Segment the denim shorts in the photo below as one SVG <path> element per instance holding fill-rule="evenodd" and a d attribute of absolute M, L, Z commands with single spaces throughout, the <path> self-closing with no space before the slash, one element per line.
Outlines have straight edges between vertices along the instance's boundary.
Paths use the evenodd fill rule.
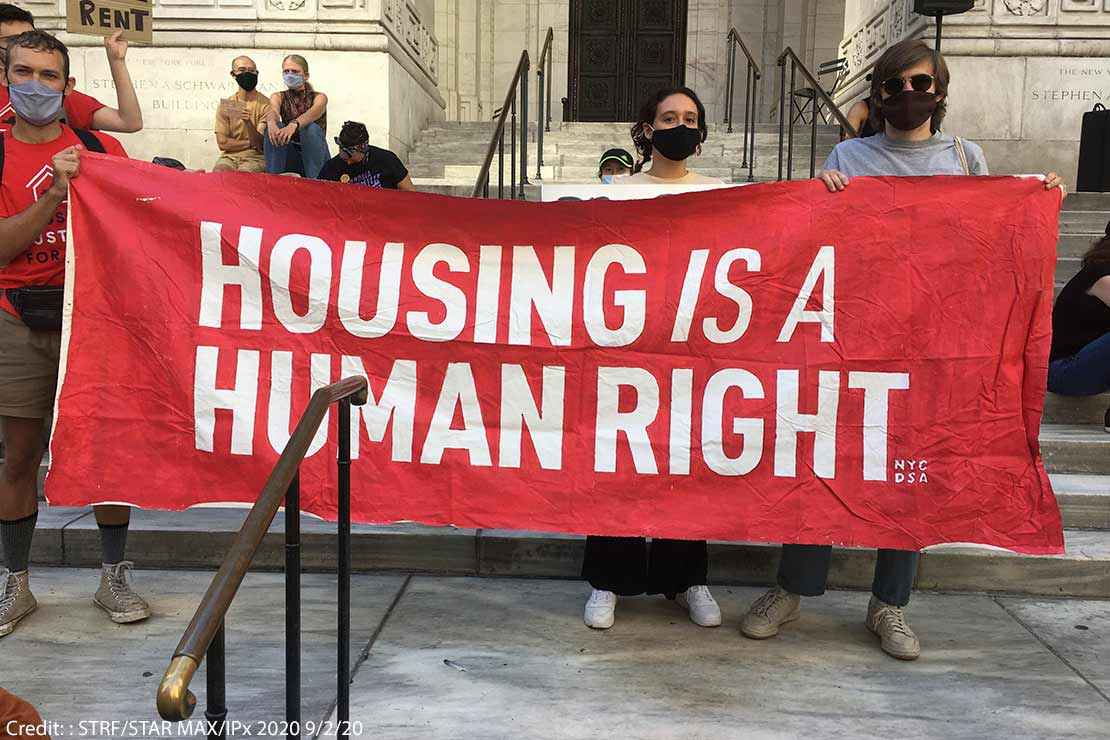
<path fill-rule="evenodd" d="M 1058 359 L 1050 363 L 1048 377 L 1048 390 L 1061 395 L 1074 396 L 1096 395 L 1110 390 L 1110 331 L 1085 346 L 1072 356 Z"/>

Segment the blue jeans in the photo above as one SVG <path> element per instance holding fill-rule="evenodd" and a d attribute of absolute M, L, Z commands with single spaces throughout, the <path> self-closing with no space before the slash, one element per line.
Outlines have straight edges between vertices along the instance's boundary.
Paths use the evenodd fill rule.
<path fill-rule="evenodd" d="M 264 154 L 266 162 L 266 172 L 273 174 L 280 174 L 287 171 L 290 157 L 299 157 L 302 167 L 298 168 L 305 177 L 315 179 L 323 166 L 331 157 L 323 129 L 315 121 L 298 130 L 297 139 L 286 146 L 275 146 L 270 139 L 267 131 L 264 135 Z"/>
<path fill-rule="evenodd" d="M 1048 377 L 1048 390 L 1054 393 L 1070 396 L 1082 396 L 1095 395 L 1110 390 L 1110 331 L 1085 346 L 1074 355 L 1070 357 L 1058 359 L 1050 363 Z"/>

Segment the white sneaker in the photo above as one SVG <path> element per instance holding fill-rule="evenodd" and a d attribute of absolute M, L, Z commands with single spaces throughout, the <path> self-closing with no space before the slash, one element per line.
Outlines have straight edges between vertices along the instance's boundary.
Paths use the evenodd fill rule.
<path fill-rule="evenodd" d="M 688 611 L 690 619 L 696 624 L 703 627 L 713 627 L 720 626 L 722 622 L 721 612 L 719 606 L 706 585 L 691 587 L 676 596 L 676 601 Z"/>
<path fill-rule="evenodd" d="M 586 604 L 584 612 L 584 621 L 586 625 L 592 628 L 601 630 L 610 628 L 614 624 L 615 616 L 615 607 L 618 599 L 614 592 L 604 590 L 594 589 L 591 594 Z"/>
<path fill-rule="evenodd" d="M 777 586 L 768 591 L 750 607 L 741 624 L 741 633 L 750 639 L 766 639 L 777 635 L 781 626 L 800 618 L 800 597 Z"/>

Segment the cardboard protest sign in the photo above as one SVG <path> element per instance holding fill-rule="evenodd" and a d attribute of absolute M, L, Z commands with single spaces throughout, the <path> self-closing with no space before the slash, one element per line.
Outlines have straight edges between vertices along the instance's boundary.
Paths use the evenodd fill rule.
<path fill-rule="evenodd" d="M 67 32 L 73 34 L 104 36 L 111 36 L 118 30 L 123 30 L 123 38 L 129 41 L 152 43 L 152 3 L 147 0 L 67 0 Z"/>
<path fill-rule="evenodd" d="M 260 192 L 258 175 L 185 173 L 88 154 L 71 189 L 67 283 L 73 308 L 63 333 L 64 355 L 46 495 L 57 506 L 116 500 L 165 510 L 218 502 L 253 502 L 314 388 L 355 374 L 368 377 L 371 401 L 353 413 L 353 519 L 620 535 L 838 544 L 913 549 L 943 542 L 975 542 L 1038 554 L 1062 551 L 1060 516 L 1039 454 L 1038 435 L 1047 374 L 1059 194 L 1019 178 L 856 178 L 848 191 L 832 194 L 815 181 L 765 184 L 637 201 L 502 202 L 438 196 L 270 177 Z M 302 507 L 321 516 L 335 517 L 336 414 L 333 408 L 302 465 Z"/>

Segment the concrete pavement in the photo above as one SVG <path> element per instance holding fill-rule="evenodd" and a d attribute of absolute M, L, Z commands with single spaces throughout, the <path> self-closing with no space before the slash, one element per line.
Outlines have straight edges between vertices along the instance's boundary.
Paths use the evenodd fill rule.
<path fill-rule="evenodd" d="M 614 629 L 595 633 L 580 622 L 588 586 L 578 581 L 379 574 L 353 577 L 352 720 L 361 723 L 363 738 L 732 738 L 736 737 L 1105 738 L 1110 724 L 1110 601 L 916 593 L 908 614 L 923 643 L 923 658 L 906 664 L 885 657 L 862 624 L 868 594 L 841 590 L 805 602 L 803 617 L 770 642 L 753 642 L 738 635 L 737 622 L 760 589 L 715 586 L 726 624 L 711 630 L 695 627 L 675 604 L 660 598 L 621 599 Z M 46 719 L 66 723 L 94 720 L 155 719 L 154 689 L 212 573 L 200 571 L 138 571 L 135 584 L 151 601 L 155 614 L 146 624 L 111 625 L 89 602 L 97 573 L 92 569 L 37 567 L 32 577 L 41 608 L 0 644 L 0 685 L 35 702 Z M 250 573 L 228 619 L 230 719 L 254 722 L 283 718 L 283 595 L 281 574 Z M 304 719 L 318 721 L 330 716 L 335 698 L 334 576 L 322 573 L 304 575 Z M 193 683 L 204 715 L 204 667 Z M 189 736 L 179 727 L 162 737 Z"/>

